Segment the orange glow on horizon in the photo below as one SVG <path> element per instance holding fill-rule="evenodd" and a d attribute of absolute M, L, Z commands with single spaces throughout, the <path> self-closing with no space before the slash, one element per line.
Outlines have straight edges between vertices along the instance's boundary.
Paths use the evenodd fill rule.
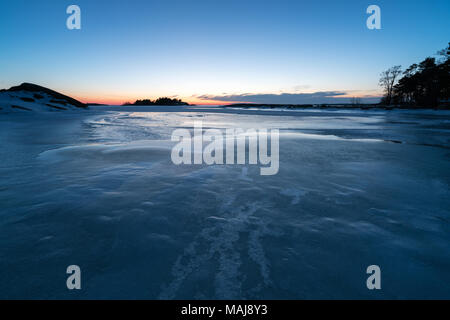
<path fill-rule="evenodd" d="M 73 97 L 78 100 L 84 103 L 91 103 L 107 105 L 122 105 L 128 102 L 133 103 L 137 100 L 142 99 L 148 99 L 146 98 L 101 98 L 95 97 L 91 98 L 74 95 Z M 192 105 L 227 105 L 235 103 L 239 103 L 239 101 L 231 101 L 207 100 L 192 98 L 184 98 L 180 97 L 179 99 Z M 153 100 L 156 98 L 147 98 Z"/>
<path fill-rule="evenodd" d="M 160 96 L 151 97 L 153 96 L 143 97 L 139 95 L 133 96 L 132 97 L 125 95 L 121 96 L 117 95 L 105 94 L 101 98 L 102 94 L 96 96 L 92 95 L 75 94 L 73 95 L 67 94 L 84 103 L 91 103 L 107 105 L 122 105 L 128 102 L 133 104 L 136 100 L 145 99 L 155 99 Z M 251 104 L 253 102 L 231 101 L 227 101 L 204 99 L 198 98 L 194 96 L 186 97 L 177 97 L 176 98 L 188 103 L 191 105 L 228 105 L 238 103 L 247 103 Z M 377 90 L 356 90 L 348 92 L 344 95 L 329 96 L 337 99 L 366 98 L 378 98 L 382 96 L 382 93 Z M 162 97 L 166 95 L 161 95 Z"/>

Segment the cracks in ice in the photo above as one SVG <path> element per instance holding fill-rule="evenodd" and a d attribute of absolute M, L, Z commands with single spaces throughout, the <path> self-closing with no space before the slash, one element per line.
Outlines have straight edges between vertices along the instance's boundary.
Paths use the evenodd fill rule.
<path fill-rule="evenodd" d="M 182 254 L 177 259 L 172 269 L 173 280 L 161 291 L 160 299 L 174 299 L 187 279 L 206 265 L 218 265 L 213 282 L 215 297 L 219 299 L 230 299 L 245 298 L 246 294 L 256 294 L 265 287 L 271 286 L 270 273 L 270 265 L 265 253 L 262 241 L 263 235 L 276 234 L 267 227 L 268 221 L 263 217 L 255 216 L 256 211 L 266 208 L 259 202 L 253 202 L 238 206 L 233 205 L 235 201 L 235 196 L 231 195 L 222 204 L 220 211 L 220 217 L 211 217 L 207 220 L 214 225 L 204 228 L 191 244 L 187 246 Z M 252 260 L 258 267 L 260 282 L 252 288 L 243 288 L 247 276 L 241 271 L 242 267 Z M 247 244 L 243 245 L 242 233 L 248 233 Z M 205 293 L 197 293 L 203 296 Z"/>

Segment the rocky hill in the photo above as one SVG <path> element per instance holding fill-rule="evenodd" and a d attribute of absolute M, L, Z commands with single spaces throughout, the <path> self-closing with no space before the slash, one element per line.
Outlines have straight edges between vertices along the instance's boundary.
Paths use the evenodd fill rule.
<path fill-rule="evenodd" d="M 75 99 L 50 89 L 37 85 L 29 83 L 24 83 L 20 85 L 12 87 L 6 90 L 0 90 L 0 113 L 23 112 L 44 111 L 60 111 L 69 110 L 86 109 L 87 105 Z"/>

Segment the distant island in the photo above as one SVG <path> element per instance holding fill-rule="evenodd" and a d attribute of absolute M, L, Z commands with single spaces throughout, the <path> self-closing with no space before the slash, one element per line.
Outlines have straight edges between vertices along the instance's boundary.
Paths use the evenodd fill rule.
<path fill-rule="evenodd" d="M 122 105 L 124 106 L 128 106 L 132 105 L 137 106 L 176 106 L 189 105 L 189 104 L 179 99 L 164 97 L 155 100 L 145 99 L 141 100 L 137 100 L 133 103 L 127 102 Z"/>

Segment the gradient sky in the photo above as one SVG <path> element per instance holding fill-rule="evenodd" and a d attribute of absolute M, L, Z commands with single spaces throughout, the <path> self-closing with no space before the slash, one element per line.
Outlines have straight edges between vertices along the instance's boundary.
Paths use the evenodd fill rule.
<path fill-rule="evenodd" d="M 404 68 L 435 53 L 450 41 L 450 0 L 366 1 L 355 0 L 343 1 L 286 1 L 210 0 L 206 1 L 186 0 L 141 1 L 87 0 L 1 0 L 0 8 L 0 89 L 26 82 L 36 83 L 67 94 L 86 102 L 120 103 L 141 98 L 155 98 L 161 96 L 177 96 L 192 103 L 214 103 L 240 101 L 276 103 L 305 103 L 309 100 L 327 102 L 340 101 L 329 97 L 380 96 L 378 81 L 380 72 L 394 65 L 401 64 Z M 82 30 L 68 30 L 66 26 L 66 8 L 72 4 L 80 5 L 82 15 Z M 382 30 L 367 30 L 366 25 L 366 8 L 372 4 L 381 6 Z"/>

